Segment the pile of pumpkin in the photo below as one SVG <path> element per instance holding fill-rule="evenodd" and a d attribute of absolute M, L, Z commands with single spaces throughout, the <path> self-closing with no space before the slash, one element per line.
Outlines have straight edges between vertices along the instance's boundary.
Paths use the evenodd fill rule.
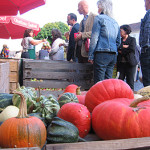
<path fill-rule="evenodd" d="M 12 94 L 0 94 L 0 110 L 2 111 L 0 114 L 0 122 L 2 122 L 0 126 L 0 147 L 5 148 L 32 147 L 43 147 L 46 141 L 48 144 L 53 143 L 68 143 L 81 141 L 85 141 L 83 138 L 89 133 L 92 128 L 97 136 L 101 139 L 105 140 L 116 139 L 124 139 L 129 138 L 146 137 L 150 136 L 150 123 L 149 119 L 150 115 L 150 101 L 149 99 L 150 87 L 146 87 L 138 91 L 135 96 L 133 92 L 129 86 L 124 81 L 117 79 L 108 79 L 97 83 L 91 87 L 88 91 L 80 91 L 80 87 L 74 84 L 67 86 L 63 93 L 57 98 L 50 94 L 46 96 L 42 95 L 37 96 L 37 93 L 35 89 L 31 87 L 20 87 Z"/>

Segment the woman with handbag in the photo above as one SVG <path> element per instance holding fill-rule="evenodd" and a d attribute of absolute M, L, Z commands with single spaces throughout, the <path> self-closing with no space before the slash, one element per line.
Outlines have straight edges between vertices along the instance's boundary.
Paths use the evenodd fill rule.
<path fill-rule="evenodd" d="M 35 47 L 34 46 L 39 44 L 43 42 L 46 42 L 46 39 L 38 40 L 33 39 L 34 32 L 33 29 L 26 29 L 24 33 L 24 35 L 23 39 L 21 43 L 22 48 L 23 46 L 23 51 L 21 57 L 22 58 L 36 59 L 35 51 Z"/>
<path fill-rule="evenodd" d="M 120 27 L 121 39 L 121 44 L 118 50 L 118 54 L 117 63 L 118 72 L 120 72 L 119 79 L 124 80 L 126 78 L 127 85 L 128 84 L 131 88 L 133 91 L 134 89 L 134 78 L 136 70 L 136 63 L 135 56 L 136 40 L 134 37 L 129 36 L 129 35 L 131 32 L 131 27 L 128 25 L 123 25 Z"/>

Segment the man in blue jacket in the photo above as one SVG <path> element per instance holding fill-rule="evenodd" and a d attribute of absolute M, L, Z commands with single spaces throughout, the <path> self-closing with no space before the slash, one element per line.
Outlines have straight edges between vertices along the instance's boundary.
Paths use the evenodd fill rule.
<path fill-rule="evenodd" d="M 69 15 L 68 13 L 67 20 L 68 25 L 71 25 L 72 27 L 69 38 L 69 43 L 67 55 L 67 61 L 74 60 L 72 61 L 77 62 L 77 59 L 74 54 L 75 50 L 75 42 L 76 44 L 74 37 L 74 33 L 77 33 L 79 30 L 79 23 L 77 23 L 77 17 L 74 13 L 70 13 Z"/>
<path fill-rule="evenodd" d="M 140 59 L 142 74 L 143 85 L 145 86 L 149 86 L 150 84 L 150 0 L 145 0 L 145 8 L 147 12 L 146 13 L 144 17 L 141 21 L 140 33 L 139 42 L 139 43 L 141 47 L 141 55 Z"/>

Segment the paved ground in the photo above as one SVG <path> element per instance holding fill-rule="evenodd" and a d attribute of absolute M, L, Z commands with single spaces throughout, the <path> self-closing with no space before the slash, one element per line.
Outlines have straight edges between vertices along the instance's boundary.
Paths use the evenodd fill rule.
<path fill-rule="evenodd" d="M 138 91 L 139 89 L 143 88 L 143 84 L 138 80 L 138 81 L 134 83 L 134 91 Z"/>

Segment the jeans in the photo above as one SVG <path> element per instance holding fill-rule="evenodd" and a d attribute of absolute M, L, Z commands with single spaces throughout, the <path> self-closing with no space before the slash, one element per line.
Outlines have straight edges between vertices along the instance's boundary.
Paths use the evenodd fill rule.
<path fill-rule="evenodd" d="M 117 55 L 113 53 L 100 52 L 96 52 L 94 58 L 94 83 L 97 83 L 99 81 L 103 81 L 101 80 L 112 78 L 113 70 L 114 67 L 116 63 L 117 57 Z"/>
<path fill-rule="evenodd" d="M 142 73 L 142 78 L 144 87 L 147 86 L 149 86 L 150 84 L 150 48 L 145 48 L 147 49 L 142 49 L 141 52 L 140 60 Z"/>

